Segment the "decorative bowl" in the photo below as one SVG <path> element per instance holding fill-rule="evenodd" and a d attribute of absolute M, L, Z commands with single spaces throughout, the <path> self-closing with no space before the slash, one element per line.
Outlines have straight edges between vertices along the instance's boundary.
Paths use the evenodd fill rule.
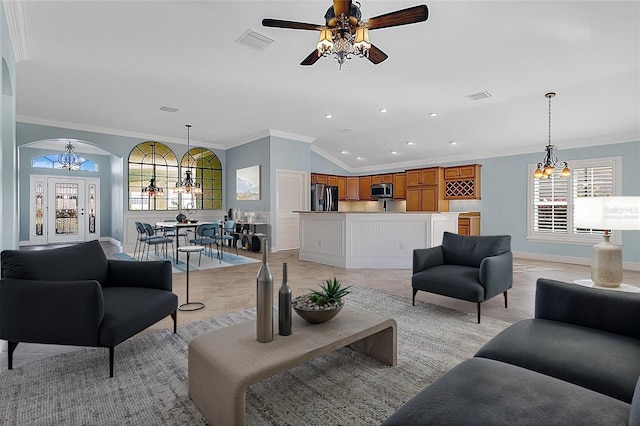
<path fill-rule="evenodd" d="M 193 224 L 198 223 L 198 220 L 196 219 L 190 219 L 189 222 Z"/>
<path fill-rule="evenodd" d="M 318 310 L 314 309 L 306 309 L 299 306 L 296 302 L 304 298 L 308 297 L 308 295 L 304 295 L 298 297 L 293 300 L 292 306 L 295 312 L 302 318 L 308 322 L 311 323 L 317 324 L 326 322 L 335 317 L 341 310 L 344 305 L 344 301 L 342 304 L 334 304 L 332 308 L 328 309 L 322 309 Z"/>

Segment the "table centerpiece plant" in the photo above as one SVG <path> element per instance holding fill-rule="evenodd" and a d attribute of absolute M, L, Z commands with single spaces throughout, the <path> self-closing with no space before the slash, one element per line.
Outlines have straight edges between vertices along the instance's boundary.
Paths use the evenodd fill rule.
<path fill-rule="evenodd" d="M 295 298 L 292 302 L 292 306 L 298 315 L 310 323 L 323 323 L 335 317 L 340 311 L 344 304 L 343 298 L 351 292 L 348 289 L 352 286 L 343 287 L 334 276 L 333 279 L 327 279 L 324 284 L 320 284 L 321 290 L 319 291 L 315 290 L 310 293 Z"/>

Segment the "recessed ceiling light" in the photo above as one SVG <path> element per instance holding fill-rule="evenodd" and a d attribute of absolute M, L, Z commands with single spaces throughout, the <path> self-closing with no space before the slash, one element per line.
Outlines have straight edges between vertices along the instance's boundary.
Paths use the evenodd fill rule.
<path fill-rule="evenodd" d="M 407 141 L 406 144 L 412 146 L 410 145 L 415 145 L 415 143 L 411 141 Z"/>
<path fill-rule="evenodd" d="M 333 117 L 333 115 L 331 114 L 325 114 L 324 117 L 329 119 Z"/>
<path fill-rule="evenodd" d="M 428 114 L 430 117 L 434 117 L 438 116 L 438 113 L 436 112 L 432 112 Z"/>
<path fill-rule="evenodd" d="M 343 151 L 342 149 L 341 154 L 345 154 L 345 155 L 349 153 L 348 151 L 344 150 Z"/>
<path fill-rule="evenodd" d="M 355 158 L 358 160 L 363 160 L 364 158 L 359 156 Z"/>
<path fill-rule="evenodd" d="M 396 151 L 391 151 L 389 152 L 393 155 L 397 155 L 399 153 Z"/>
<path fill-rule="evenodd" d="M 388 109 L 386 108 L 381 108 L 379 111 L 379 112 L 384 113 L 388 112 Z"/>
<path fill-rule="evenodd" d="M 452 145 L 456 145 L 459 143 L 456 141 L 450 141 L 449 144 Z"/>

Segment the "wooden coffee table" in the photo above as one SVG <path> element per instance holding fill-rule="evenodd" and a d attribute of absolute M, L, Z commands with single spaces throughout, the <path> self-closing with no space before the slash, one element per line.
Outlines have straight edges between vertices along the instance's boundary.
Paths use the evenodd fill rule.
<path fill-rule="evenodd" d="M 279 336 L 274 326 L 274 341 L 260 344 L 256 339 L 256 322 L 251 321 L 219 329 L 196 336 L 188 346 L 188 381 L 189 395 L 199 409 L 213 425 L 243 425 L 245 421 L 246 389 L 251 385 L 298 366 L 317 357 L 346 346 L 361 352 L 386 364 L 394 366 L 397 362 L 396 320 L 358 309 L 346 305 L 337 317 L 323 324 L 311 324 L 294 315 L 292 336 Z"/>

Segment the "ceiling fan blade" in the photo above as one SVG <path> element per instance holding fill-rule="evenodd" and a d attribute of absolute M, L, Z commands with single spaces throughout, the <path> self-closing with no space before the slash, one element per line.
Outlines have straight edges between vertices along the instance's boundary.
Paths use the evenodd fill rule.
<path fill-rule="evenodd" d="M 388 55 L 374 45 L 372 44 L 369 50 L 368 55 L 368 59 L 374 64 L 378 64 L 382 62 L 388 58 Z"/>
<path fill-rule="evenodd" d="M 370 30 L 403 25 L 425 21 L 428 17 L 428 9 L 426 5 L 421 5 L 389 13 L 368 19 L 365 24 Z"/>
<path fill-rule="evenodd" d="M 313 65 L 320 57 L 317 50 L 314 50 L 299 64 L 304 66 Z"/>
<path fill-rule="evenodd" d="M 314 30 L 319 31 L 323 28 L 316 24 L 303 23 L 299 22 L 266 18 L 262 20 L 262 25 L 266 27 L 271 27 L 291 29 L 310 30 Z"/>
<path fill-rule="evenodd" d="M 350 0 L 333 0 L 334 13 L 336 17 L 338 17 L 342 14 L 344 14 L 348 17 L 350 16 L 352 1 Z"/>

